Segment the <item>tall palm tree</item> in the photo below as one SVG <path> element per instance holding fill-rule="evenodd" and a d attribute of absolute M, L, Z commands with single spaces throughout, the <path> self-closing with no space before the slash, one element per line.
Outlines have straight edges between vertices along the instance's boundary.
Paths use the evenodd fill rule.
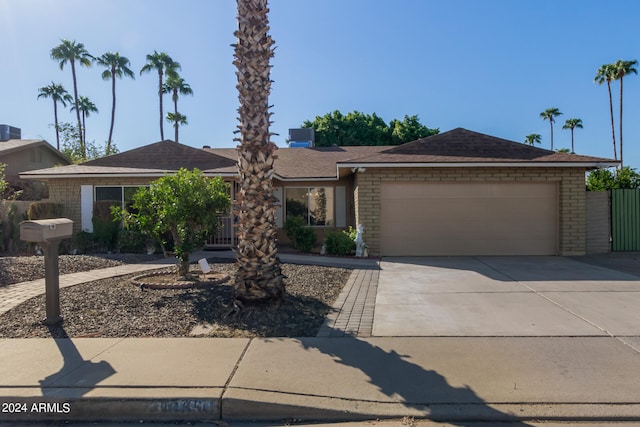
<path fill-rule="evenodd" d="M 107 68 L 102 74 L 102 78 L 105 80 L 111 80 L 112 86 L 112 101 L 111 120 L 109 134 L 106 149 L 107 154 L 111 151 L 112 138 L 115 118 L 116 100 L 116 77 L 121 78 L 125 75 L 135 80 L 135 75 L 129 67 L 130 63 L 129 59 L 120 55 L 119 52 L 108 52 L 95 59 L 96 63 Z"/>
<path fill-rule="evenodd" d="M 186 116 L 178 112 L 174 113 L 170 112 L 168 113 L 167 114 L 167 121 L 171 123 L 173 123 L 173 125 L 175 129 L 175 142 L 179 142 L 178 137 L 178 127 L 183 125 L 187 125 L 188 124 Z"/>
<path fill-rule="evenodd" d="M 95 112 L 96 114 L 98 111 L 96 105 L 86 97 L 80 95 L 78 102 L 77 107 L 78 105 L 78 110 L 81 114 L 82 126 L 82 137 L 85 142 L 86 147 L 86 117 L 89 117 L 91 113 Z M 71 111 L 76 110 L 76 106 L 71 106 Z"/>
<path fill-rule="evenodd" d="M 537 134 L 530 134 L 525 137 L 525 143 L 530 144 L 528 145 L 534 146 L 534 143 L 540 144 L 541 142 L 541 135 Z"/>
<path fill-rule="evenodd" d="M 554 141 L 553 134 L 553 124 L 555 121 L 555 117 L 556 117 L 562 114 L 559 110 L 560 109 L 553 107 L 555 108 L 549 108 L 544 111 L 540 113 L 540 117 L 544 120 L 549 120 L 550 124 L 551 134 L 551 149 L 552 151 L 554 146 L 553 141 Z"/>
<path fill-rule="evenodd" d="M 64 108 L 67 106 L 67 102 L 73 101 L 72 96 L 66 91 L 62 85 L 51 82 L 50 85 L 39 88 L 39 93 L 37 98 L 45 97 L 46 98 L 50 98 L 53 100 L 54 108 L 54 124 L 56 132 L 57 145 L 57 149 L 60 150 L 60 142 L 58 120 L 57 103 L 60 102 Z"/>
<path fill-rule="evenodd" d="M 571 118 L 566 120 L 564 125 L 563 125 L 562 129 L 570 129 L 571 131 L 571 153 L 575 153 L 574 146 L 574 129 L 577 128 L 581 129 L 583 128 L 583 124 L 581 119 L 577 118 Z"/>
<path fill-rule="evenodd" d="M 177 71 L 181 69 L 180 64 L 172 59 L 167 53 L 163 52 L 158 53 L 154 49 L 154 53 L 146 55 L 147 63 L 141 68 L 140 73 L 149 72 L 153 70 L 157 70 L 159 83 L 158 89 L 160 120 L 159 119 L 160 127 L 160 132 L 161 140 L 164 140 L 163 123 L 163 77 L 166 73 L 169 76 L 177 75 Z"/>
<path fill-rule="evenodd" d="M 615 79 L 620 79 L 620 88 L 619 129 L 620 153 L 620 167 L 623 167 L 623 136 L 622 132 L 623 116 L 623 79 L 625 75 L 633 73 L 633 74 L 637 74 L 637 69 L 633 67 L 638 64 L 638 60 L 634 60 L 628 61 L 618 60 L 613 66 Z"/>
<path fill-rule="evenodd" d="M 615 72 L 614 68 L 612 64 L 603 64 L 597 71 L 594 81 L 601 85 L 605 82 L 607 83 L 607 86 L 609 98 L 610 114 L 612 134 L 613 149 L 614 155 L 614 159 L 617 160 L 617 152 L 615 135 L 615 131 L 613 109 L 613 103 L 611 89 L 611 83 L 615 78 Z"/>
<path fill-rule="evenodd" d="M 172 93 L 172 98 L 174 105 L 174 112 L 172 116 L 175 120 L 174 126 L 175 130 L 175 142 L 179 142 L 178 139 L 178 122 L 181 116 L 184 117 L 178 111 L 177 105 L 179 94 L 186 95 L 192 95 L 193 92 L 189 84 L 186 83 L 183 78 L 177 75 L 172 75 L 167 78 L 166 82 L 163 86 L 163 93 Z"/>
<path fill-rule="evenodd" d="M 71 41 L 65 39 L 61 39 L 61 43 L 52 49 L 50 53 L 51 58 L 59 62 L 60 69 L 63 70 L 66 63 L 70 64 L 72 73 L 74 93 L 74 104 L 77 115 L 78 137 L 82 154 L 86 159 L 86 145 L 83 139 L 78 96 L 76 69 L 76 60 L 82 66 L 90 67 L 93 58 L 85 48 L 84 44 Z"/>
<path fill-rule="evenodd" d="M 274 54 L 274 41 L 268 33 L 269 27 L 267 0 L 237 0 L 238 19 L 237 40 L 234 53 L 240 105 L 238 131 L 240 144 L 238 148 L 239 190 L 236 199 L 235 214 L 238 219 L 238 247 L 236 253 L 237 269 L 234 282 L 234 292 L 236 301 L 254 303 L 279 301 L 284 297 L 285 289 L 276 243 L 276 199 L 273 194 L 272 179 L 276 145 L 270 141 L 270 116 L 268 99 L 271 87 L 270 72 L 270 59 Z"/>

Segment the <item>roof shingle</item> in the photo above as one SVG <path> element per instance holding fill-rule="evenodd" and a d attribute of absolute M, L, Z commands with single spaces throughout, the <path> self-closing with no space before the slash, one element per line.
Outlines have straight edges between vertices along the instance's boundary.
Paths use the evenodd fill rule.
<path fill-rule="evenodd" d="M 615 160 L 573 154 L 559 153 L 463 129 L 459 128 L 398 146 L 359 146 L 296 148 L 287 148 L 276 151 L 275 173 L 277 178 L 287 180 L 337 179 L 339 175 L 338 168 L 342 165 L 343 171 L 352 165 L 363 165 L 374 164 L 378 167 L 391 167 L 402 164 L 419 164 L 423 166 L 447 164 L 462 164 L 466 166 L 500 164 L 508 163 L 521 166 L 541 164 L 580 166 L 591 168 L 618 164 Z M 237 148 L 211 148 L 197 149 L 168 140 L 159 142 L 121 153 L 89 161 L 83 164 L 24 173 L 27 177 L 52 176 L 119 174 L 155 176 L 159 173 L 174 171 L 182 167 L 190 169 L 197 168 L 210 175 L 237 175 Z"/>

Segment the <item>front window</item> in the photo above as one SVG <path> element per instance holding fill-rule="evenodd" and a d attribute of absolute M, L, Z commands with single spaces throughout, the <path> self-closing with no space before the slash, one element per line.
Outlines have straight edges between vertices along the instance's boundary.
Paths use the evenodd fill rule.
<path fill-rule="evenodd" d="M 286 188 L 286 217 L 296 216 L 303 218 L 306 223 L 311 226 L 334 226 L 334 189 L 331 187 L 302 187 L 300 188 Z"/>
<path fill-rule="evenodd" d="M 110 206 L 119 206 L 124 209 L 131 209 L 133 195 L 135 194 L 140 187 L 136 186 L 101 186 L 95 188 L 95 202 L 103 202 Z"/>

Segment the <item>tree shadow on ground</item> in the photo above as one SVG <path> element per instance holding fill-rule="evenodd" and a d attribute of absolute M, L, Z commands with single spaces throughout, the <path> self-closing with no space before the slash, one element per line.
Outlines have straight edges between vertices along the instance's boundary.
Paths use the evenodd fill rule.
<path fill-rule="evenodd" d="M 238 311 L 234 310 L 232 303 L 233 299 L 233 291 L 231 286 L 216 286 L 196 292 L 184 293 L 176 296 L 182 303 L 188 303 L 194 316 L 200 323 L 212 325 L 230 330 L 244 331 L 248 334 L 263 337 L 288 337 L 315 336 L 332 307 L 315 298 L 297 295 L 286 294 L 283 301 L 277 305 L 260 305 L 244 307 Z"/>
<path fill-rule="evenodd" d="M 336 362 L 359 370 L 369 378 L 369 383 L 373 385 L 392 402 L 402 403 L 410 413 L 416 412 L 432 420 L 450 423 L 459 426 L 476 426 L 478 422 L 508 423 L 513 427 L 521 427 L 530 426 L 513 415 L 499 411 L 492 407 L 479 396 L 469 387 L 456 387 L 451 385 L 443 375 L 406 360 L 411 356 L 398 354 L 394 349 L 388 351 L 365 340 L 350 337 L 325 339 L 301 338 L 300 341 L 305 348 L 310 349 L 314 348 L 334 358 Z"/>

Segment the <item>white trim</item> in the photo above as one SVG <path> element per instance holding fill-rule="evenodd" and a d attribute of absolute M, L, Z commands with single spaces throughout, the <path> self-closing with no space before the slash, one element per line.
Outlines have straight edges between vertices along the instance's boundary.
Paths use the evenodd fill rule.
<path fill-rule="evenodd" d="M 81 230 L 89 232 L 93 232 L 93 226 L 92 221 L 93 213 L 94 193 L 94 189 L 93 185 L 81 185 L 80 188 L 81 210 Z"/>
<path fill-rule="evenodd" d="M 369 167 L 374 168 L 417 168 L 470 167 L 556 167 L 560 168 L 565 167 L 594 167 L 598 168 L 615 167 L 620 162 L 566 162 L 562 163 L 558 162 L 488 162 L 481 163 L 477 162 L 460 162 L 458 163 L 448 162 L 442 163 L 337 163 L 338 172 L 340 168 L 365 168 Z"/>
<path fill-rule="evenodd" d="M 314 177 L 305 177 L 285 178 L 280 176 L 276 174 L 274 174 L 274 178 L 275 178 L 280 181 L 285 182 L 294 182 L 309 181 L 314 182 L 316 181 L 321 182 L 336 181 L 340 178 L 336 177 L 326 177 L 322 178 Z"/>
<path fill-rule="evenodd" d="M 157 178 L 162 177 L 168 174 L 178 172 L 176 171 L 166 171 L 168 172 L 156 173 L 143 173 L 137 174 L 127 173 L 123 174 L 115 173 L 82 173 L 60 174 L 30 174 L 26 175 L 20 174 L 20 178 L 25 179 L 53 179 L 74 178 L 78 179 L 87 178 L 138 178 L 142 177 Z M 205 176 L 210 177 L 229 177 L 238 178 L 238 174 L 226 173 L 221 174 L 219 173 L 204 173 Z"/>
<path fill-rule="evenodd" d="M 485 162 L 481 163 L 475 162 L 461 162 L 455 163 L 451 162 L 431 163 L 336 163 L 337 176 L 340 177 L 340 169 L 351 169 L 362 168 L 365 170 L 359 173 L 366 173 L 366 167 L 377 168 L 447 168 L 462 167 L 471 168 L 475 167 L 479 168 L 498 167 L 526 168 L 537 167 L 549 167 L 556 168 L 569 167 L 602 168 L 616 167 L 620 162 L 567 162 L 563 163 L 557 162 L 541 162 L 537 163 L 531 162 Z"/>

